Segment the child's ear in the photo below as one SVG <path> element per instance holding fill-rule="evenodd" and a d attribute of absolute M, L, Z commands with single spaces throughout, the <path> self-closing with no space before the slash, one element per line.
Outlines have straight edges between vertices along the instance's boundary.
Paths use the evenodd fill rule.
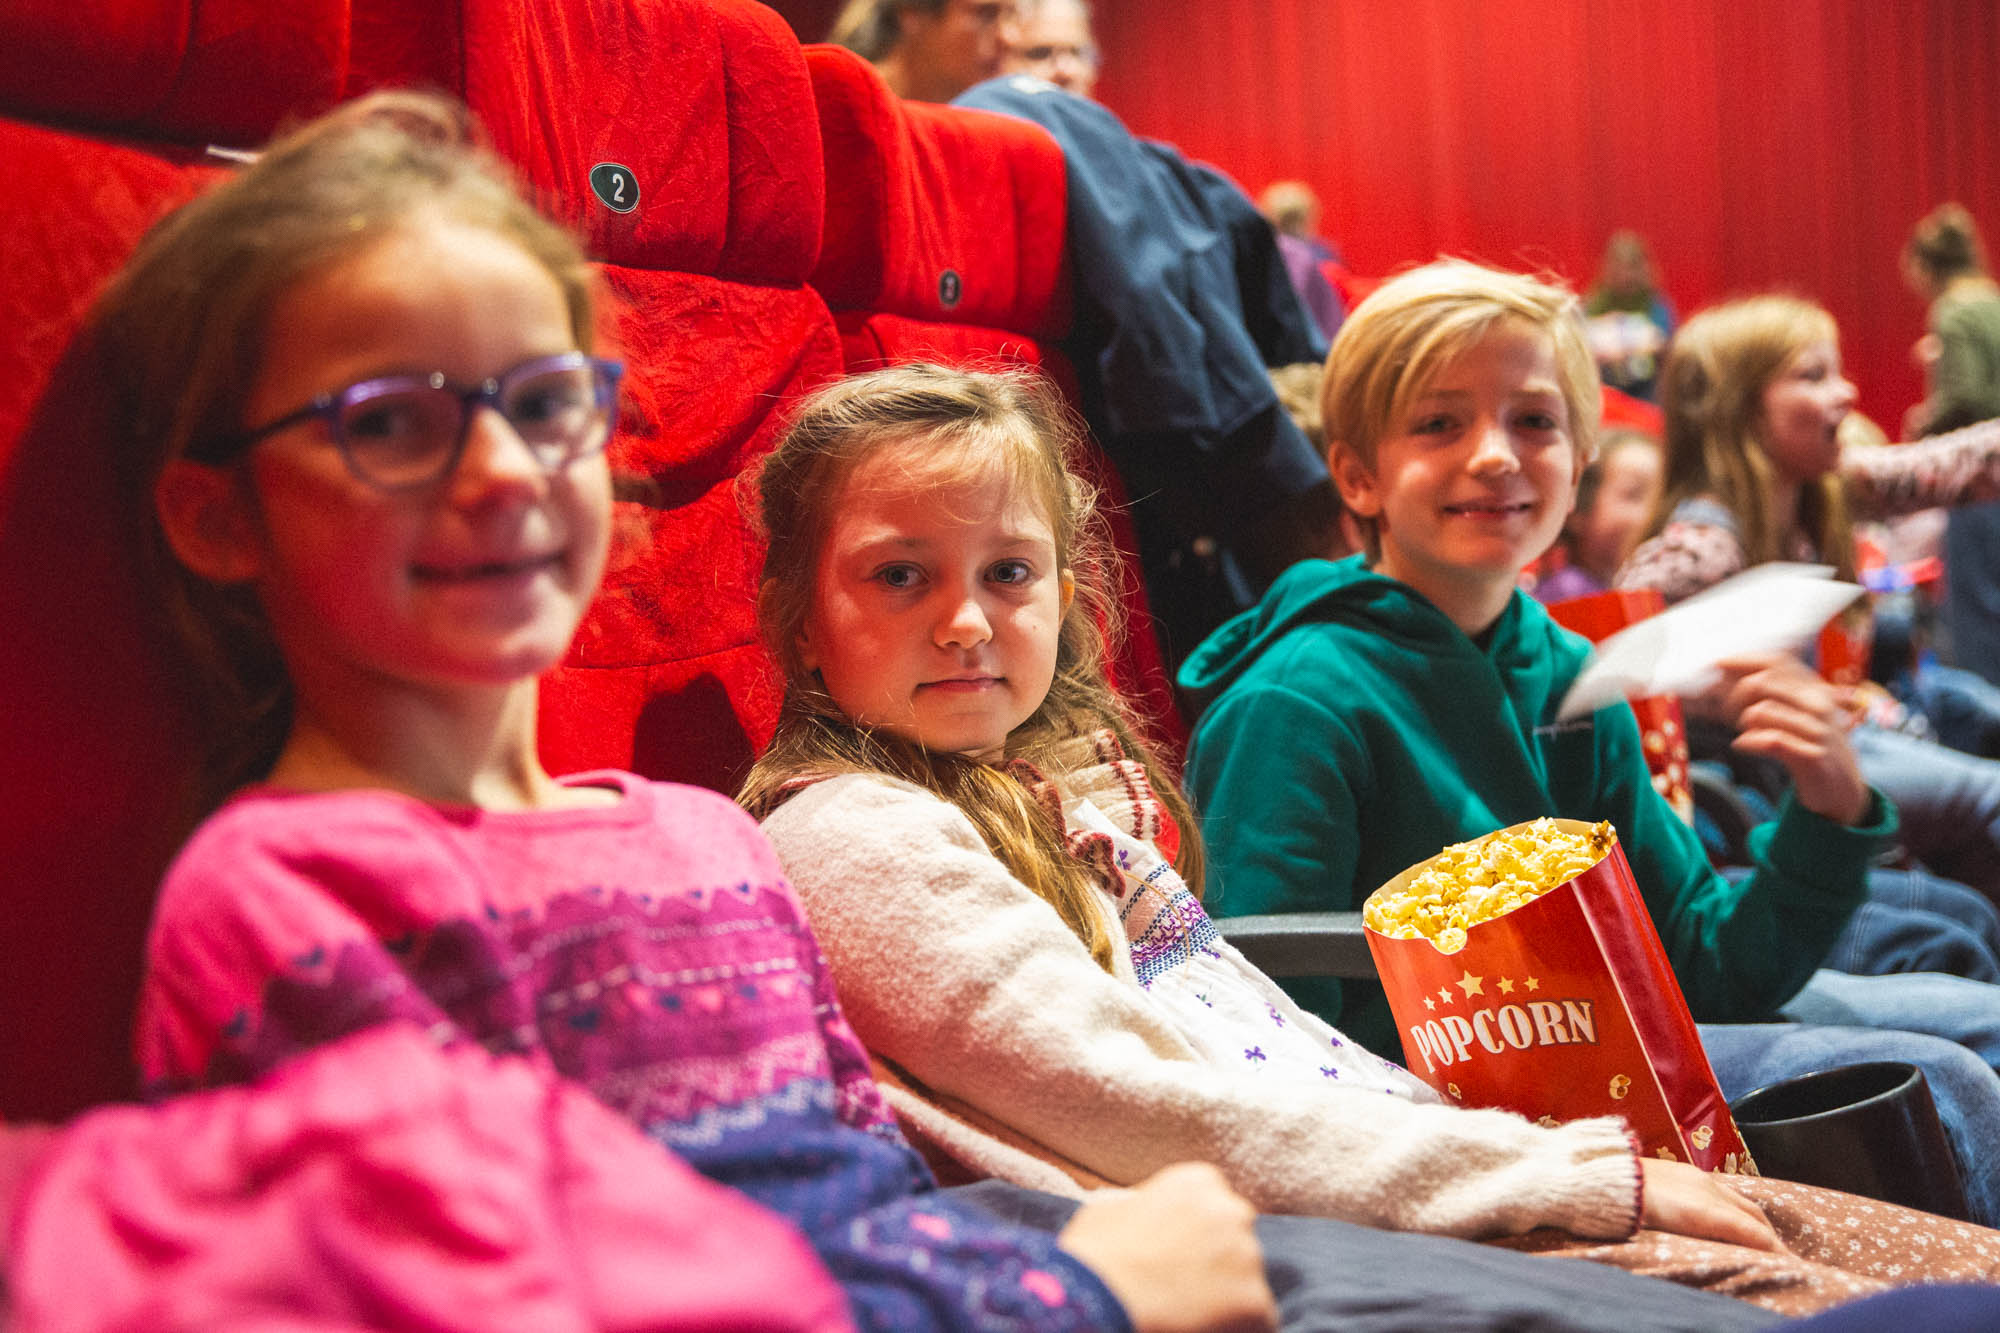
<path fill-rule="evenodd" d="M 1065 569 L 1060 572 L 1059 582 L 1060 586 L 1060 612 L 1065 615 L 1073 603 L 1076 592 L 1076 581 L 1073 571 Z"/>
<path fill-rule="evenodd" d="M 1359 517 L 1376 518 L 1382 508 L 1379 490 L 1372 472 L 1355 452 L 1343 442 L 1336 441 L 1331 445 L 1328 458 L 1329 470 L 1345 507 Z"/>
<path fill-rule="evenodd" d="M 779 590 L 776 579 L 767 579 L 760 584 L 758 594 L 758 610 L 760 620 L 767 624 L 772 622 Z M 817 671 L 817 657 L 811 643 L 807 629 L 802 625 L 794 641 L 802 663 L 807 672 Z"/>
<path fill-rule="evenodd" d="M 166 464 L 154 486 L 154 506 L 166 538 L 177 559 L 197 576 L 217 584 L 239 583 L 255 578 L 262 569 L 262 549 L 250 503 L 236 475 L 230 470 L 177 458 Z"/>

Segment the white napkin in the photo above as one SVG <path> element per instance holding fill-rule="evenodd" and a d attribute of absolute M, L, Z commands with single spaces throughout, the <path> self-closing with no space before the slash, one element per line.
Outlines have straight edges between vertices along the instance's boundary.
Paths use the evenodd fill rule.
<path fill-rule="evenodd" d="M 1718 664 L 1732 659 L 1799 650 L 1813 641 L 1829 619 L 1865 591 L 1860 585 L 1833 580 L 1830 566 L 1772 563 L 1750 569 L 1604 640 L 1562 701 L 1557 720 L 1572 720 L 1622 698 L 1698 694 L 1720 679 Z"/>

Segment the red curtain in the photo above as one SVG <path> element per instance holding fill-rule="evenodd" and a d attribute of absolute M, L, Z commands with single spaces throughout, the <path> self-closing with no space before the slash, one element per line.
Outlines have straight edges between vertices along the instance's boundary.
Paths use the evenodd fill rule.
<path fill-rule="evenodd" d="M 1922 387 L 1909 350 L 1923 328 L 1923 304 L 1901 286 L 1896 257 L 1913 221 L 1947 197 L 1964 201 L 2000 248 L 2000 6 L 1984 0 L 1148 0 L 1097 0 L 1095 15 L 1106 62 L 1098 94 L 1139 133 L 1171 141 L 1228 171 L 1253 192 L 1281 176 L 1307 179 L 1325 202 L 1323 227 L 1359 274 L 1377 274 L 1445 252 L 1552 270 L 1587 285 L 1610 230 L 1630 226 L 1649 238 L 1664 286 L 1682 313 L 1733 294 L 1783 287 L 1824 302 L 1840 321 L 1849 371 L 1862 387 L 1862 407 L 1893 432 Z"/>

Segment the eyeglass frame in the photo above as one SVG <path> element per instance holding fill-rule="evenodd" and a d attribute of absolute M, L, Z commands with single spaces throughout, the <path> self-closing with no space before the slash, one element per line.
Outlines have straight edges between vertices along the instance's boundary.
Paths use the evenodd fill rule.
<path fill-rule="evenodd" d="M 192 445 L 184 454 L 189 461 L 218 467 L 234 463 L 262 439 L 314 418 L 321 419 L 346 468 L 358 480 L 385 493 L 405 493 L 433 486 L 450 476 L 463 456 L 476 410 L 482 405 L 493 409 L 512 429 L 519 430 L 500 404 L 510 386 L 529 375 L 585 368 L 593 371 L 599 406 L 604 412 L 602 440 L 592 449 L 572 448 L 553 462 L 545 461 L 541 450 L 528 446 L 548 474 L 603 451 L 615 433 L 618 413 L 618 390 L 626 368 L 622 362 L 573 351 L 528 359 L 467 389 L 453 383 L 441 370 L 419 375 L 378 376 L 319 394 L 308 403 L 260 427 Z M 357 403 L 394 391 L 422 389 L 450 392 L 460 403 L 459 425 L 453 442 L 434 474 L 410 482 L 386 483 L 370 475 L 355 460 L 341 423 L 342 414 Z"/>

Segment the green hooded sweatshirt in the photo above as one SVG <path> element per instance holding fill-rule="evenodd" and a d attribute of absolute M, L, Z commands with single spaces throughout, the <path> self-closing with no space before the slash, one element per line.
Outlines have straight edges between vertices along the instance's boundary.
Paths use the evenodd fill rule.
<path fill-rule="evenodd" d="M 1197 649 L 1179 673 L 1183 686 L 1214 696 L 1195 729 L 1186 777 L 1209 849 L 1209 910 L 1215 915 L 1355 909 L 1381 883 L 1448 846 L 1525 820 L 1548 815 L 1613 823 L 1694 1016 L 1703 1021 L 1766 1020 L 1807 981 L 1864 895 L 1867 864 L 1895 832 L 1894 808 L 1877 795 L 1860 829 L 1841 826 L 1785 799 L 1776 820 L 1752 833 L 1755 873 L 1735 886 L 1711 870 L 1697 836 L 1651 785 L 1636 720 L 1622 703 L 1567 723 L 1555 722 L 1557 707 L 1589 656 L 1588 642 L 1556 625 L 1537 602 L 1517 591 L 1497 621 L 1475 642 L 1413 587 L 1369 571 L 1360 556 L 1336 563 L 1308 560 L 1285 572 L 1258 606 L 1224 624 Z M 1395 1028 L 1379 984 L 1304 977 L 1283 983 L 1296 1000 L 1382 1055 L 1400 1056 Z"/>

